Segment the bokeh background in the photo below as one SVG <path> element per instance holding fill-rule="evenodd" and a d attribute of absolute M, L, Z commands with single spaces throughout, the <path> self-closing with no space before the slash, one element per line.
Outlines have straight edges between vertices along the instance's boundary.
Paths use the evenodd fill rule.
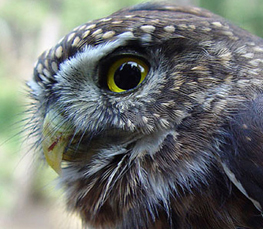
<path fill-rule="evenodd" d="M 25 125 L 27 118 L 25 111 L 30 102 L 26 90 L 25 82 L 32 77 L 32 71 L 35 60 L 40 53 L 54 44 L 64 35 L 75 27 L 87 21 L 105 16 L 121 8 L 142 2 L 142 0 L 26 0 L 0 0 L 0 228 L 7 229 L 36 229 L 70 229 L 81 228 L 81 224 L 76 216 L 66 214 L 63 198 L 63 192 L 56 188 L 55 180 L 57 176 L 52 170 L 36 160 L 30 148 L 33 140 L 28 139 Z M 263 37 L 263 0 L 173 0 L 179 4 L 190 4 L 206 8 L 228 19 L 241 27 L 246 29 L 259 36 Z"/>

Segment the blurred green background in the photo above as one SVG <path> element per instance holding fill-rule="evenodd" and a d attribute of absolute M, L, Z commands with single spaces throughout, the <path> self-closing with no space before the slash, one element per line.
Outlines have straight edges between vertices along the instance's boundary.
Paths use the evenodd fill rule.
<path fill-rule="evenodd" d="M 35 159 L 30 148 L 31 143 L 26 136 L 27 132 L 24 127 L 25 122 L 20 121 L 26 118 L 25 111 L 29 102 L 26 93 L 25 81 L 31 79 L 33 65 L 39 54 L 44 50 L 55 44 L 57 40 L 75 27 L 87 21 L 105 16 L 123 7 L 129 6 L 143 1 L 137 0 L 84 0 L 0 0 L 0 228 L 39 228 L 55 229 L 64 228 L 81 228 L 80 224 L 75 217 L 69 217 L 64 213 L 63 198 L 62 192 L 57 190 L 53 182 L 56 177 L 55 173 L 48 168 L 44 169 L 42 165 Z M 179 4 L 190 4 L 206 8 L 228 19 L 241 27 L 246 29 L 259 36 L 263 37 L 263 0 L 177 0 L 173 1 Z"/>

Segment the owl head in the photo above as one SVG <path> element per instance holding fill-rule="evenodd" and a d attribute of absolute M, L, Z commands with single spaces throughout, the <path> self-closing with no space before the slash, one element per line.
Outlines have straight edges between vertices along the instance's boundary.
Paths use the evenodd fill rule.
<path fill-rule="evenodd" d="M 81 25 L 65 36 L 52 48 L 41 55 L 34 69 L 34 78 L 28 83 L 35 104 L 32 106 L 34 127 L 33 132 L 37 132 L 38 141 L 41 151 L 49 165 L 60 174 L 60 180 L 66 191 L 69 209 L 78 212 L 85 223 L 101 228 L 115 227 L 120 228 L 157 228 L 167 228 L 177 224 L 179 228 L 186 228 L 186 220 L 180 224 L 172 216 L 177 218 L 193 206 L 192 199 L 201 197 L 205 190 L 214 185 L 222 184 L 220 188 L 227 190 L 227 182 L 219 165 L 215 152 L 219 147 L 219 139 L 215 138 L 226 121 L 226 116 L 246 98 L 242 93 L 248 87 L 245 80 L 248 73 L 256 78 L 258 71 L 250 68 L 248 48 L 251 43 L 251 35 L 206 10 L 193 7 L 179 7 L 171 4 L 157 3 L 147 3 L 119 11 L 107 17 Z M 213 202 L 213 194 L 218 190 L 207 193 L 207 202 Z M 254 38 L 254 48 L 260 50 L 256 45 L 258 40 Z M 247 90 L 248 96 L 254 93 Z"/>

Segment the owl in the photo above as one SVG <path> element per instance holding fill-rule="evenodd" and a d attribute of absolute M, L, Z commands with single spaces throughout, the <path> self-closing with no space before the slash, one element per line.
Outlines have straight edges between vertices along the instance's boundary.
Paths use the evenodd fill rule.
<path fill-rule="evenodd" d="M 43 158 L 59 175 L 60 184 L 65 191 L 68 209 L 77 213 L 83 222 L 83 227 L 130 229 L 166 229 L 170 228 L 183 229 L 206 229 L 263 228 L 263 45 L 263 40 L 217 16 L 206 10 L 194 7 L 177 6 L 170 3 L 146 3 L 123 9 L 109 16 L 79 26 L 59 41 L 57 45 L 42 54 L 35 65 L 33 78 L 28 84 L 33 102 L 31 108 L 31 134 L 37 138 L 36 149 Z"/>

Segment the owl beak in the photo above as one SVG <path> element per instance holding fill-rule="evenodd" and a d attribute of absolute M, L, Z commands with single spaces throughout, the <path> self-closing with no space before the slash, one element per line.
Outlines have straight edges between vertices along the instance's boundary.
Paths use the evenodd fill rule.
<path fill-rule="evenodd" d="M 47 162 L 52 169 L 60 175 L 61 173 L 61 165 L 63 157 L 63 154 L 68 144 L 68 140 L 70 135 L 69 133 L 69 129 L 64 123 L 63 125 L 63 121 L 62 117 L 56 114 L 52 111 L 51 111 L 49 112 L 48 112 L 44 120 L 43 128 L 42 132 L 43 136 L 42 148 Z"/>

